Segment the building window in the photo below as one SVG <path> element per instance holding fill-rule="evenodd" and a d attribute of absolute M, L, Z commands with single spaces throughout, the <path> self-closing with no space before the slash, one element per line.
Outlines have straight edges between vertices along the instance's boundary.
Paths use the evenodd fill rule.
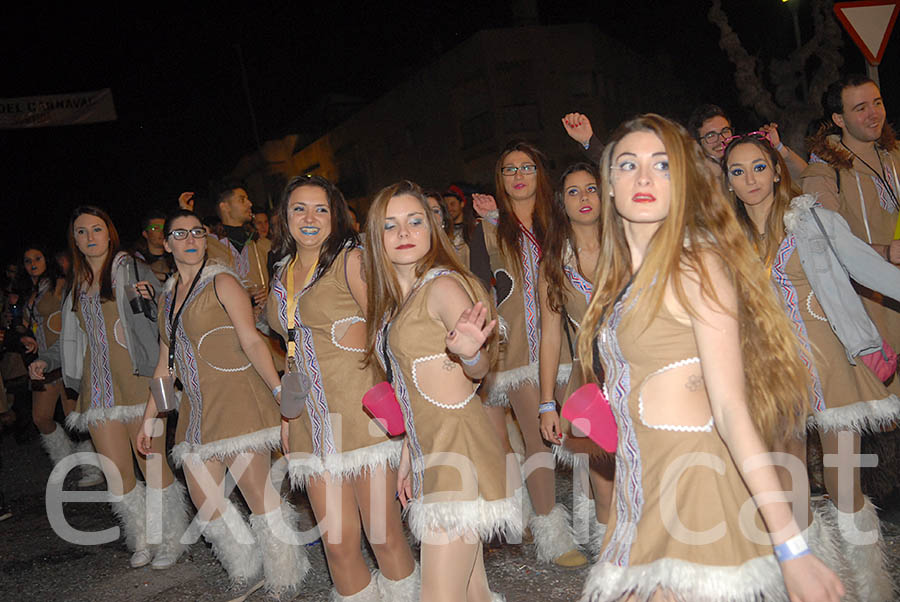
<path fill-rule="evenodd" d="M 493 128 L 494 124 L 493 114 L 489 111 L 487 111 L 465 121 L 461 124 L 462 148 L 467 149 L 489 140 L 493 140 L 494 134 Z"/>

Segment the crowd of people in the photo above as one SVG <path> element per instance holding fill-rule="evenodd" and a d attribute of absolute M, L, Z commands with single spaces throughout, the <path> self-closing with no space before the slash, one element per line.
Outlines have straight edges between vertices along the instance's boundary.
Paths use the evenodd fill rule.
<path fill-rule="evenodd" d="M 15 410 L 31 399 L 31 419 L 53 464 L 85 450 L 77 487 L 105 484 L 126 534 L 131 567 L 170 568 L 186 550 L 191 517 L 236 588 L 262 581 L 272 597 L 300 596 L 310 566 L 288 494 L 303 491 L 316 517 L 337 601 L 498 602 L 485 570 L 483 543 L 534 541 L 536 562 L 571 567 L 592 563 L 582 600 L 768 600 L 884 602 L 895 598 L 876 509 L 863 490 L 857 458 L 862 436 L 894 428 L 900 412 L 896 349 L 900 347 L 900 254 L 898 148 L 877 85 L 864 76 L 846 76 L 825 93 L 826 119 L 809 139 L 808 160 L 784 144 L 774 122 L 740 135 L 720 107 L 699 106 L 685 126 L 653 113 L 633 117 L 601 140 L 585 114 L 568 113 L 561 125 L 586 154 L 552 181 L 549 158 L 529 141 L 511 141 L 495 161 L 493 195 L 396 182 L 353 209 L 334 183 L 318 175 L 292 177 L 271 212 L 253 209 L 245 187 L 231 182 L 216 191 L 214 217 L 194 213 L 195 194 L 186 191 L 171 212 L 148 212 L 135 249 L 126 252 L 108 212 L 86 205 L 71 213 L 67 251 L 54 257 L 30 245 L 6 271 L 3 377 Z M 566 399 L 592 383 L 613 418 L 605 426 L 563 419 Z M 823 499 L 810 498 L 805 436 L 816 430 L 826 457 Z M 556 495 L 558 466 L 574 470 L 574 508 Z M 602 449 L 590 431 L 601 426 L 615 431 L 615 450 Z M 229 498 L 228 473 L 251 511 L 247 518 Z M 360 549 L 365 536 L 378 568 L 372 573 Z M 162 411 L 177 388 L 178 413 Z M 0 521 L 12 515 L 0 497 Z"/>

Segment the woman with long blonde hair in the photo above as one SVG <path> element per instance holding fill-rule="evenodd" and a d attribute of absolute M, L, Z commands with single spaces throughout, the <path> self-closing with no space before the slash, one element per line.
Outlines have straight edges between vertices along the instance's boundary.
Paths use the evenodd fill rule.
<path fill-rule="evenodd" d="M 760 599 L 837 600 L 844 592 L 835 574 L 812 556 L 766 454 L 770 444 L 801 427 L 806 415 L 806 376 L 792 332 L 754 252 L 708 170 L 699 148 L 682 127 L 658 115 L 646 114 L 621 125 L 604 151 L 601 176 L 604 205 L 600 256 L 593 297 L 579 333 L 578 352 L 584 359 L 599 354 L 618 432 L 614 497 L 603 550 L 585 585 L 584 600 L 756 600 Z M 770 534 L 760 529 L 763 520 Z"/>
<path fill-rule="evenodd" d="M 538 414 L 540 401 L 539 372 L 541 321 L 538 288 L 538 272 L 549 227 L 553 192 L 546 159 L 541 151 L 529 143 L 517 141 L 508 144 L 498 159 L 495 168 L 496 205 L 498 213 L 496 219 L 488 217 L 478 225 L 472 235 L 470 264 L 473 272 L 494 295 L 500 317 L 501 346 L 499 359 L 484 382 L 485 403 L 497 436 L 511 452 L 506 427 L 506 408 L 512 408 L 524 441 L 523 471 L 527 485 L 526 513 L 539 560 L 571 567 L 585 564 L 587 560 L 576 546 L 570 525 L 570 514 L 565 505 L 556 503 L 555 466 L 550 447 L 542 436 Z"/>
<path fill-rule="evenodd" d="M 729 140 L 723 158 L 726 185 L 731 193 L 738 218 L 772 276 L 774 284 L 783 297 L 785 308 L 797 335 L 812 360 L 806 364 L 812 382 L 810 401 L 811 425 L 818 429 L 824 455 L 838 457 L 842 437 L 856 454 L 860 450 L 860 432 L 878 430 L 900 417 L 900 399 L 891 393 L 861 359 L 869 352 L 881 353 L 882 339 L 850 283 L 850 275 L 861 284 L 892 298 L 900 299 L 900 272 L 863 241 L 855 237 L 841 216 L 820 206 L 812 195 L 793 196 L 791 177 L 786 165 L 765 134 L 754 133 Z M 848 574 L 862 600 L 882 600 L 891 598 L 894 587 L 884 562 L 883 541 L 876 509 L 861 491 L 859 468 L 841 474 L 839 466 L 825 466 L 824 472 L 829 501 L 822 510 L 833 515 L 825 520 L 836 524 L 842 536 L 841 556 L 849 562 Z M 788 450 L 806 462 L 804 430 L 788 444 Z M 854 524 L 863 532 L 875 532 L 877 537 L 866 545 L 852 538 Z M 839 479 L 851 477 L 850 487 Z"/>
<path fill-rule="evenodd" d="M 497 534 L 516 536 L 521 534 L 520 484 L 517 466 L 507 479 L 505 452 L 491 428 L 477 392 L 478 384 L 496 357 L 495 315 L 486 292 L 460 261 L 418 186 L 405 180 L 378 192 L 368 212 L 365 262 L 368 287 L 367 356 L 377 358 L 392 385 L 401 407 L 406 433 L 397 482 L 398 496 L 407 510 L 411 531 L 421 542 L 422 602 L 495 602 L 504 598 L 489 591 L 484 565 L 482 542 Z"/>

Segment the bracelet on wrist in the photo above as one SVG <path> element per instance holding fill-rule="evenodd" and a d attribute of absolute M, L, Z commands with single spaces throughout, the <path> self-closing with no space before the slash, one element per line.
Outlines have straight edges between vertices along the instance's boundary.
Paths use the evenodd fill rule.
<path fill-rule="evenodd" d="M 273 397 L 277 398 L 280 393 L 282 390 L 282 385 L 280 384 L 273 388 L 272 391 Z"/>
<path fill-rule="evenodd" d="M 588 140 L 580 144 L 583 146 L 584 150 L 589 150 L 590 146 L 590 139 L 588 139 Z"/>
<path fill-rule="evenodd" d="M 774 546 L 774 553 L 779 563 L 783 563 L 796 558 L 804 556 L 811 552 L 806 541 L 801 534 L 799 534 L 782 543 Z"/>
<path fill-rule="evenodd" d="M 780 141 L 778 145 L 774 147 L 777 152 L 781 152 L 784 148 L 784 143 Z"/>
<path fill-rule="evenodd" d="M 556 411 L 557 406 L 555 400 L 549 400 L 551 401 L 544 402 L 539 405 L 539 414 L 541 414 L 552 411 Z"/>
<path fill-rule="evenodd" d="M 477 353 L 471 358 L 467 359 L 462 356 L 459 356 L 460 361 L 466 366 L 475 366 L 480 361 L 481 357 L 481 350 L 479 349 Z"/>

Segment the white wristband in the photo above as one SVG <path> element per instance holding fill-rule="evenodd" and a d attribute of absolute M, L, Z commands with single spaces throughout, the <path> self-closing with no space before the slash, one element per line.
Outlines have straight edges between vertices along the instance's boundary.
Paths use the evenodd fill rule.
<path fill-rule="evenodd" d="M 273 397 L 277 398 L 280 393 L 282 390 L 282 385 L 280 384 L 273 389 L 272 390 Z"/>
<path fill-rule="evenodd" d="M 471 359 L 467 359 L 461 356 L 459 356 L 460 361 L 466 366 L 475 366 L 480 361 L 481 357 L 481 350 L 479 349 L 475 356 L 474 355 Z"/>
<path fill-rule="evenodd" d="M 774 553 L 779 563 L 783 563 L 790 560 L 809 554 L 810 550 L 806 541 L 801 534 L 797 535 L 781 544 L 774 546 Z"/>

